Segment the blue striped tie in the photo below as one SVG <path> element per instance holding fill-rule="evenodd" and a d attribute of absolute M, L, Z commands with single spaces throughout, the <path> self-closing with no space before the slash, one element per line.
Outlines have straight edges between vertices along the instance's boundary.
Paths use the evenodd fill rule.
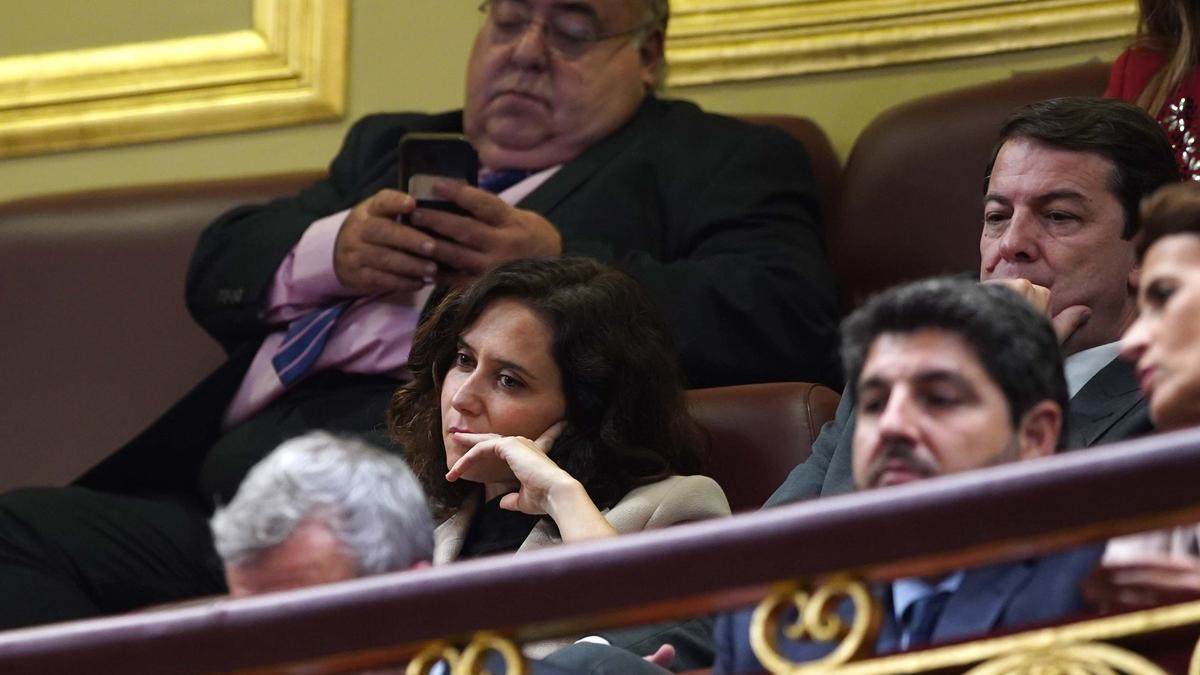
<path fill-rule="evenodd" d="M 308 313 L 291 322 L 279 350 L 271 361 L 281 381 L 285 386 L 289 386 L 305 374 L 321 354 L 338 318 L 353 301 L 346 300 L 324 309 Z"/>

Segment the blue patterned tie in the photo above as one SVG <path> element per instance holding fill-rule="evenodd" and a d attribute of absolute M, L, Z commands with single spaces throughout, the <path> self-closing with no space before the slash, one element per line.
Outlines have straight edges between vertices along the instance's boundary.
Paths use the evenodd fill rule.
<path fill-rule="evenodd" d="M 321 354 L 338 318 L 353 301 L 345 300 L 324 309 L 310 312 L 291 322 L 277 353 L 272 359 L 272 363 L 281 381 L 285 386 L 289 386 L 305 374 Z"/>

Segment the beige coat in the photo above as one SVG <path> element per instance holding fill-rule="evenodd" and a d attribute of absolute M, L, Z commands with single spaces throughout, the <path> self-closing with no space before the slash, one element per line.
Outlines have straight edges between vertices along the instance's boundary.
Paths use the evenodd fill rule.
<path fill-rule="evenodd" d="M 604 512 L 605 517 L 620 534 L 665 527 L 685 522 L 730 515 L 730 508 L 723 492 L 717 483 L 708 477 L 696 475 L 692 476 L 671 476 L 661 481 L 636 488 L 610 509 Z M 478 494 L 467 499 L 460 509 L 435 528 L 434 564 L 442 564 L 454 560 L 460 552 L 479 498 Z M 548 519 L 544 517 L 533 529 L 517 552 L 529 551 L 562 543 Z"/>

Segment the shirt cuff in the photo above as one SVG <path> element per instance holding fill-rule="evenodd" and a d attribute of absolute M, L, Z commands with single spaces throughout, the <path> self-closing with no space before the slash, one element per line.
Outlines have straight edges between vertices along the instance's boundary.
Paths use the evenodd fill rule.
<path fill-rule="evenodd" d="M 305 297 L 316 298 L 340 297 L 354 294 L 338 281 L 333 264 L 334 250 L 337 236 L 349 213 L 348 209 L 314 221 L 302 236 L 292 252 L 292 266 L 288 285 L 296 292 Z"/>

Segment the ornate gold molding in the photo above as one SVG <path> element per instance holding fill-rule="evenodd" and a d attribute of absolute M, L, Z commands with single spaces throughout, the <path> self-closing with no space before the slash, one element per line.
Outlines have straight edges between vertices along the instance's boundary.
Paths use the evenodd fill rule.
<path fill-rule="evenodd" d="M 1136 15 L 1136 0 L 674 0 L 666 53 L 670 63 L 669 86 L 684 86 L 863 68 L 998 53 L 1124 37 L 1133 34 Z"/>
<path fill-rule="evenodd" d="M 428 675 L 439 660 L 445 660 L 450 668 L 451 675 L 479 675 L 483 672 L 488 652 L 495 652 L 503 658 L 505 665 L 505 672 L 511 675 L 528 675 L 528 666 L 518 647 L 509 639 L 496 633 L 484 631 L 473 634 L 471 641 L 461 653 L 445 640 L 437 640 L 426 645 L 409 663 L 405 671 L 405 675 Z"/>
<path fill-rule="evenodd" d="M 344 0 L 253 0 L 253 29 L 184 38 L 34 55 L 0 58 L 0 158 L 283 125 L 335 117 L 343 111 L 348 3 Z"/>
<path fill-rule="evenodd" d="M 1042 675 L 1050 673 L 1166 675 L 1160 667 L 1141 656 L 1107 642 L 1155 632 L 1200 626 L 1200 601 L 1106 617 L 999 637 L 861 660 L 872 652 L 883 609 L 862 582 L 843 575 L 831 578 L 810 592 L 801 582 L 780 583 L 755 609 L 749 632 L 751 647 L 766 670 L 777 675 L 802 675 L 806 673 L 824 673 L 840 675 L 886 675 L 968 669 L 967 675 Z M 797 663 L 784 656 L 779 647 L 780 634 L 788 639 L 826 643 L 834 649 L 823 659 Z M 1196 645 L 1188 675 L 1200 675 L 1200 645 Z M 795 622 L 781 629 L 781 623 L 795 613 Z"/>
<path fill-rule="evenodd" d="M 882 612 L 865 584 L 844 575 L 828 579 L 810 594 L 801 584 L 792 582 L 779 585 L 755 608 L 750 629 L 751 646 L 759 660 L 771 673 L 787 673 L 795 675 L 812 672 L 825 672 L 830 668 L 872 652 Z M 784 636 L 795 641 L 809 640 L 824 643 L 838 642 L 832 652 L 822 659 L 803 663 L 792 662 L 783 656 L 779 647 L 780 623 L 791 609 L 796 610 L 795 622 L 781 630 Z M 852 616 L 849 626 L 844 622 L 839 606 L 844 601 L 850 601 Z"/>

